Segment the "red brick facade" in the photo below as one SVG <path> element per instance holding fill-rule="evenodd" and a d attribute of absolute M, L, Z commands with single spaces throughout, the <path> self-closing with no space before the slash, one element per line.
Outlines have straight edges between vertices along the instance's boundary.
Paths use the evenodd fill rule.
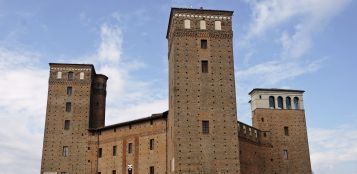
<path fill-rule="evenodd" d="M 51 63 L 43 150 L 41 168 L 41 173 L 48 174 L 60 173 L 67 174 L 119 174 L 151 174 L 253 174 L 311 174 L 311 168 L 303 103 L 303 91 L 297 90 L 269 89 L 255 89 L 250 93 L 253 118 L 253 127 L 237 121 L 234 74 L 232 17 L 233 12 L 229 11 L 173 8 L 171 11 L 167 35 L 169 51 L 168 57 L 169 67 L 169 111 L 136 120 L 105 126 L 105 105 L 107 77 L 96 73 L 93 65 L 83 64 L 61 64 Z"/>

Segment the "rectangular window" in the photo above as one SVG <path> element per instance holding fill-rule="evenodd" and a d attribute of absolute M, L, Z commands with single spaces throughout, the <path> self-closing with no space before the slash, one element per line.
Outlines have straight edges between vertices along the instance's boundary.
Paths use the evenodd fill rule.
<path fill-rule="evenodd" d="M 112 174 L 116 174 L 116 170 L 112 170 Z"/>
<path fill-rule="evenodd" d="M 154 170 L 154 166 L 150 166 L 150 174 L 154 174 L 155 173 Z"/>
<path fill-rule="evenodd" d="M 61 172 L 61 174 L 67 174 L 67 172 Z"/>
<path fill-rule="evenodd" d="M 113 156 L 116 156 L 117 154 L 117 146 L 113 146 Z"/>
<path fill-rule="evenodd" d="M 288 160 L 288 150 L 284 149 L 283 154 L 283 158 L 286 160 Z"/>
<path fill-rule="evenodd" d="M 128 146 L 128 152 L 129 154 L 132 153 L 132 143 L 129 143 Z"/>
<path fill-rule="evenodd" d="M 202 41 L 201 39 L 201 47 L 202 49 L 206 49 L 207 47 L 207 40 L 203 39 Z"/>
<path fill-rule="evenodd" d="M 98 158 L 101 158 L 102 156 L 102 148 L 99 148 L 98 151 Z"/>
<path fill-rule="evenodd" d="M 206 28 L 206 21 L 202 20 L 200 22 L 200 29 L 205 30 Z"/>
<path fill-rule="evenodd" d="M 70 120 L 65 120 L 64 127 L 65 130 L 69 130 L 70 126 Z"/>
<path fill-rule="evenodd" d="M 73 80 L 74 76 L 74 73 L 72 72 L 68 72 L 68 80 Z"/>
<path fill-rule="evenodd" d="M 208 73 L 208 61 L 206 60 L 205 60 L 201 61 L 202 74 L 203 73 Z"/>
<path fill-rule="evenodd" d="M 284 128 L 284 132 L 285 136 L 289 136 L 289 129 L 286 125 Z"/>
<path fill-rule="evenodd" d="M 80 75 L 80 79 L 83 80 L 84 78 L 84 72 L 81 72 Z"/>
<path fill-rule="evenodd" d="M 221 21 L 215 21 L 215 30 L 221 30 Z"/>
<path fill-rule="evenodd" d="M 202 122 L 202 133 L 204 134 L 208 134 L 209 132 L 209 121 L 205 120 L 203 121 Z"/>
<path fill-rule="evenodd" d="M 191 28 L 190 25 L 190 20 L 186 19 L 185 21 L 184 19 L 184 28 L 186 29 L 190 29 Z"/>
<path fill-rule="evenodd" d="M 154 139 L 150 139 L 150 150 L 153 150 L 154 148 Z"/>
<path fill-rule="evenodd" d="M 67 102 L 66 105 L 66 112 L 71 112 L 71 102 Z"/>
<path fill-rule="evenodd" d="M 70 96 L 72 95 L 72 87 L 67 87 L 67 95 Z"/>
<path fill-rule="evenodd" d="M 97 172 L 97 174 L 101 174 L 101 172 Z"/>
<path fill-rule="evenodd" d="M 68 146 L 63 146 L 63 156 L 66 157 L 69 155 L 69 150 Z"/>
<path fill-rule="evenodd" d="M 57 79 L 61 79 L 62 77 L 62 72 L 57 72 Z"/>

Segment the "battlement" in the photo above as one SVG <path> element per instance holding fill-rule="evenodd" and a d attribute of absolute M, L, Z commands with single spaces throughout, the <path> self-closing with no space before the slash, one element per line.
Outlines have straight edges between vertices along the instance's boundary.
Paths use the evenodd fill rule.
<path fill-rule="evenodd" d="M 215 10 L 200 9 L 178 8 L 172 8 L 170 15 L 166 38 L 170 38 L 173 33 L 178 30 L 183 30 L 187 31 L 189 30 L 210 31 L 232 31 L 231 22 L 233 11 Z"/>
<path fill-rule="evenodd" d="M 247 141 L 253 143 L 260 145 L 269 145 L 270 143 L 270 131 L 262 131 L 256 128 L 246 124 L 238 121 L 238 137 Z"/>

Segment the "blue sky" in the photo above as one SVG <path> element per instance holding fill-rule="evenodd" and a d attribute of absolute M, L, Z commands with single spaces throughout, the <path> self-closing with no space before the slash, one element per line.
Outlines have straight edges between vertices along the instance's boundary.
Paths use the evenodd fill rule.
<path fill-rule="evenodd" d="M 169 17 L 170 7 L 186 7 L 231 10 L 235 11 L 233 20 L 234 40 L 234 50 L 238 111 L 238 120 L 251 124 L 251 118 L 248 92 L 253 88 L 289 88 L 305 90 L 305 104 L 312 164 L 314 174 L 354 174 L 357 170 L 357 112 L 353 109 L 357 107 L 356 54 L 357 32 L 357 2 L 350 0 L 230 0 L 167 0 L 145 1 L 130 0 L 84 1 L 32 1 L 0 0 L 0 68 L 2 79 L 0 83 L 0 151 L 0 170 L 4 173 L 39 173 L 47 93 L 48 69 L 48 62 L 87 63 L 94 64 L 98 73 L 109 75 L 108 88 L 106 125 L 147 116 L 167 110 L 167 41 L 165 37 Z"/>

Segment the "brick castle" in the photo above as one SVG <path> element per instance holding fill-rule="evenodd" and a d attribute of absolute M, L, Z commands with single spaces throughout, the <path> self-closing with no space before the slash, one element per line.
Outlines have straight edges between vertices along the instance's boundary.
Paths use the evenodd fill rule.
<path fill-rule="evenodd" d="M 96 73 L 94 66 L 90 64 L 72 64 L 50 63 L 50 71 L 46 118 L 41 169 L 41 174 L 312 174 L 309 151 L 302 90 L 274 89 L 256 88 L 249 93 L 251 97 L 252 127 L 237 120 L 235 79 L 234 74 L 233 51 L 232 11 L 198 9 L 172 8 L 166 37 L 168 41 L 169 89 L 169 110 L 162 113 L 152 115 L 148 117 L 112 125 L 105 125 L 105 112 L 107 76 Z"/>

